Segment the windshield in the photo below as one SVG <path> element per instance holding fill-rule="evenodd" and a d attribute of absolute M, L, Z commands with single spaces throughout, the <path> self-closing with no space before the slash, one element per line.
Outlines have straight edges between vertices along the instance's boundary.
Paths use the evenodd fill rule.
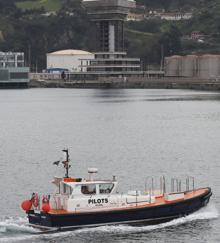
<path fill-rule="evenodd" d="M 61 188 L 61 194 L 68 194 L 68 195 L 72 194 L 73 189 L 71 189 L 73 188 L 67 185 L 68 184 L 63 183 L 63 186 Z"/>
<path fill-rule="evenodd" d="M 81 186 L 81 190 L 82 194 L 96 194 L 96 184 L 89 184 L 87 185 L 83 185 Z"/>
<path fill-rule="evenodd" d="M 113 183 L 107 183 L 103 184 L 99 184 L 99 193 L 102 194 L 106 194 L 111 193 L 112 189 L 113 189 L 114 185 Z"/>

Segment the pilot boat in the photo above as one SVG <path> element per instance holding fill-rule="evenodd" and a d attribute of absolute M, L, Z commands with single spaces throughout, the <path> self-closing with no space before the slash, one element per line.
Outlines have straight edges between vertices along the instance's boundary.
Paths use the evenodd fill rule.
<path fill-rule="evenodd" d="M 65 169 L 65 175 L 63 178 L 55 177 L 52 182 L 55 186 L 55 192 L 50 195 L 45 195 L 40 197 L 37 193 L 33 193 L 30 200 L 24 201 L 21 206 L 26 212 L 29 221 L 29 225 L 41 229 L 45 232 L 68 230 L 84 227 L 94 227 L 104 225 L 127 224 L 155 224 L 169 221 L 192 213 L 207 205 L 212 194 L 210 187 L 194 189 L 194 179 L 189 177 L 185 180 L 185 190 L 182 189 L 183 183 L 176 178 L 171 179 L 171 191 L 167 192 L 165 177 L 160 177 L 160 186 L 159 190 L 155 190 L 155 184 L 153 178 L 148 177 L 145 186 L 145 190 L 142 194 L 139 190 L 128 191 L 127 193 L 119 193 L 117 190 L 118 183 L 115 176 L 110 180 L 101 180 L 93 178 L 98 171 L 96 168 L 88 168 L 89 178 L 86 179 L 69 177 L 70 162 L 68 149 L 63 150 L 66 158 L 62 161 L 57 161 L 53 163 L 57 165 L 62 162 Z"/>

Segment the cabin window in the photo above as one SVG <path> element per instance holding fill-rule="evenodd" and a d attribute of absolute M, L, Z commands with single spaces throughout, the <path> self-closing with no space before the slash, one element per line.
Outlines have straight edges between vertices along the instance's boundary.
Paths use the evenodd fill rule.
<path fill-rule="evenodd" d="M 73 189 L 69 186 L 65 184 L 63 184 L 63 194 L 68 194 L 68 195 L 72 194 Z"/>
<path fill-rule="evenodd" d="M 83 185 L 81 186 L 81 190 L 82 194 L 96 194 L 96 184 L 89 184 L 87 185 Z"/>
<path fill-rule="evenodd" d="M 111 193 L 111 192 L 113 188 L 114 184 L 110 183 L 105 183 L 107 184 L 99 184 L 99 193 L 102 194 L 106 194 Z"/>
<path fill-rule="evenodd" d="M 65 183 L 63 186 L 63 193 L 65 194 L 67 191 L 67 187 Z"/>

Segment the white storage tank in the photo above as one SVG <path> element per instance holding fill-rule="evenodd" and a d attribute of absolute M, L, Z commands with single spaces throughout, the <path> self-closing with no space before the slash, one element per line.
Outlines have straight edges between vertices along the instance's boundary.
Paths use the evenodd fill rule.
<path fill-rule="evenodd" d="M 220 69 L 219 71 L 220 65 L 220 56 L 218 55 L 211 55 L 207 54 L 205 55 L 199 56 L 198 61 L 198 76 L 201 78 L 215 78 L 220 76 Z"/>
<path fill-rule="evenodd" d="M 87 71 L 87 67 L 86 67 L 89 63 L 88 59 L 94 59 L 94 54 L 86 51 L 80 50 L 69 49 L 65 50 L 62 50 L 50 53 L 47 54 L 47 69 L 57 69 L 55 68 L 62 69 L 67 69 L 71 72 L 78 72 L 83 71 L 83 72 Z"/>
<path fill-rule="evenodd" d="M 180 76 L 187 77 L 195 77 L 197 76 L 198 68 L 198 56 L 196 55 L 187 55 L 182 58 L 182 66 Z"/>
<path fill-rule="evenodd" d="M 165 68 L 165 76 L 171 76 L 175 77 L 180 76 L 181 70 L 182 61 L 182 57 L 177 55 L 169 57 L 165 57 L 165 64 L 164 62 Z"/>

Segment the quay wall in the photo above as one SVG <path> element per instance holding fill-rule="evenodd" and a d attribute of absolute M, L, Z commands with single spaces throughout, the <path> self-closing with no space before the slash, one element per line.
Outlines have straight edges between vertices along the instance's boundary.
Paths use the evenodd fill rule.
<path fill-rule="evenodd" d="M 220 91 L 220 79 L 216 78 L 212 79 L 190 78 L 168 77 L 153 78 L 145 77 L 100 77 L 96 79 L 72 80 L 62 80 L 57 75 L 57 79 L 51 79 L 31 80 L 28 87 L 35 88 L 39 87 L 44 88 L 132 88 L 155 89 L 186 89 L 207 90 Z"/>

